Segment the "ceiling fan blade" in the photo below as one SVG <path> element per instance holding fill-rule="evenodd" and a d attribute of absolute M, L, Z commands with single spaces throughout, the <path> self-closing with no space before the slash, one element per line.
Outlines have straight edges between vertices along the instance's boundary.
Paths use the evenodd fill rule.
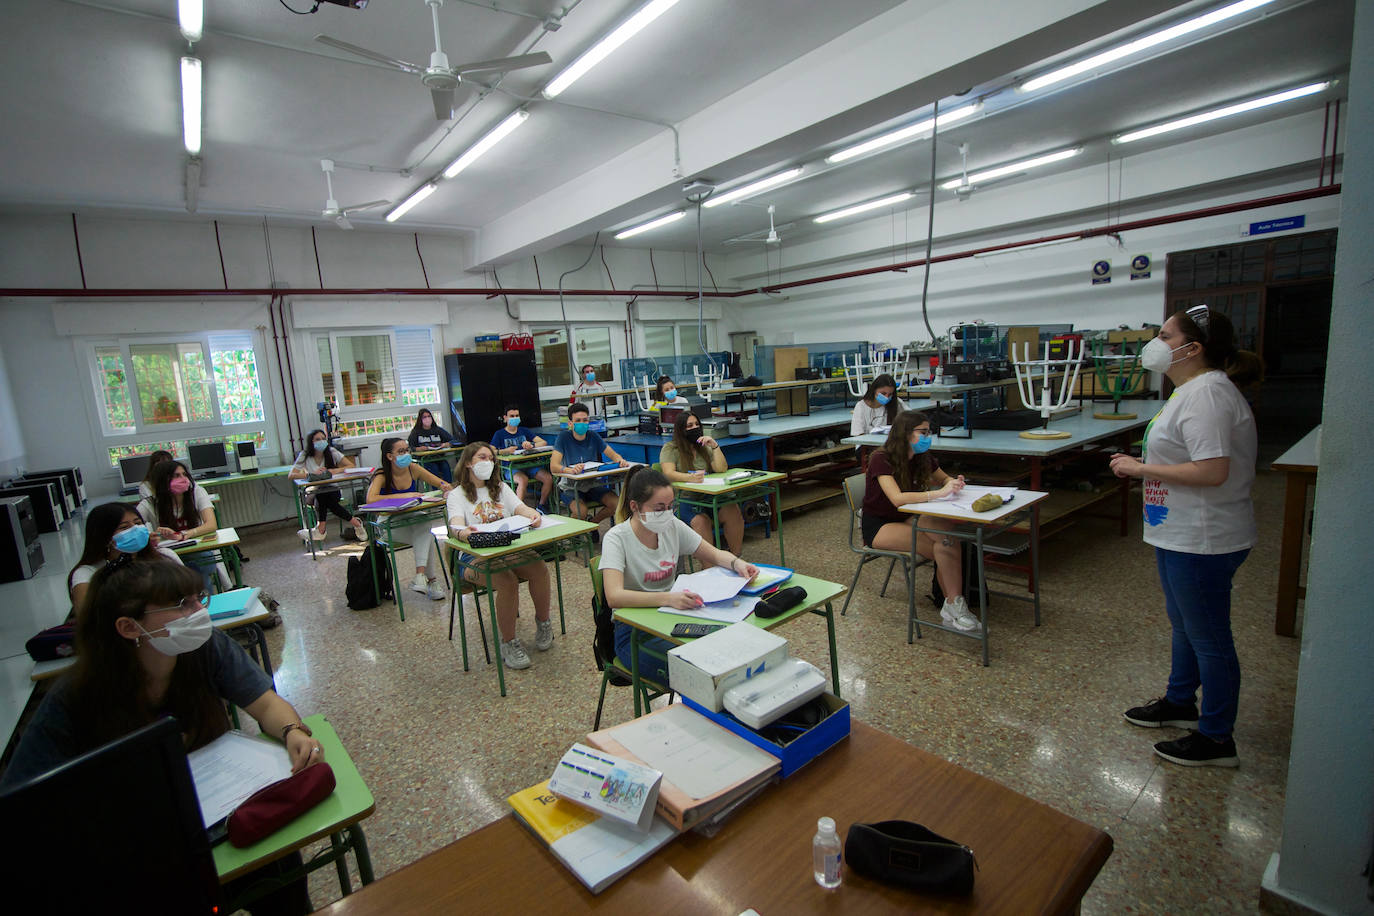
<path fill-rule="evenodd" d="M 391 200 L 375 200 L 359 204 L 347 206 L 339 209 L 341 214 L 348 215 L 363 210 L 390 204 Z"/>
<path fill-rule="evenodd" d="M 431 89 L 432 100 L 436 119 L 443 121 L 452 120 L 455 97 L 454 89 Z"/>
<path fill-rule="evenodd" d="M 419 74 L 424 72 L 424 68 L 412 63 L 389 57 L 355 45 L 321 34 L 314 37 L 316 41 L 357 56 L 368 59 L 407 73 Z"/>
<path fill-rule="evenodd" d="M 537 52 L 523 55 L 460 64 L 452 68 L 458 74 L 464 76 L 470 73 L 491 72 L 503 72 L 552 63 L 552 57 L 547 52 Z"/>
<path fill-rule="evenodd" d="M 341 228 L 345 230 L 353 230 L 353 225 L 342 212 L 334 218 L 335 223 Z"/>

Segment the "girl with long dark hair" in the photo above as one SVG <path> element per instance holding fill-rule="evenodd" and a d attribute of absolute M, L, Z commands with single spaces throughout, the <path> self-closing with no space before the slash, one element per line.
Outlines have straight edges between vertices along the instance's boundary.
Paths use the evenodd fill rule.
<path fill-rule="evenodd" d="M 418 454 L 423 452 L 447 448 L 455 437 L 438 424 L 429 408 L 421 408 L 417 414 L 415 423 L 408 436 L 408 442 L 412 453 Z M 444 460 L 432 462 L 432 466 L 437 469 L 436 474 L 447 482 L 452 480 L 449 460 L 445 456 Z"/>
<path fill-rule="evenodd" d="M 294 464 L 288 473 L 288 478 L 324 481 L 344 473 L 355 466 L 353 461 L 331 445 L 324 430 L 315 429 L 307 437 L 307 448 L 298 454 Z M 301 537 L 323 542 L 327 536 L 328 516 L 332 514 L 352 525 L 359 540 L 366 540 L 365 527 L 360 519 L 342 507 L 342 492 L 338 486 L 326 485 L 312 488 L 306 498 L 312 499 L 318 523 L 314 528 L 301 529 L 298 533 Z"/>
<path fill-rule="evenodd" d="M 906 552 L 911 550 L 911 527 L 918 517 L 899 511 L 901 505 L 934 501 L 962 490 L 965 478 L 949 476 L 929 452 L 932 439 L 932 427 L 927 415 L 917 411 L 907 411 L 897 415 L 883 446 L 871 455 L 866 472 L 861 528 L 865 545 L 884 550 Z M 982 624 L 969 610 L 964 594 L 960 546 L 954 539 L 923 530 L 917 533 L 916 553 L 935 562 L 938 580 L 945 597 L 940 616 L 946 624 L 962 631 L 978 630 Z M 921 528 L 951 529 L 955 523 L 931 516 L 921 516 Z"/>
<path fill-rule="evenodd" d="M 414 462 L 407 439 L 388 437 L 380 443 L 381 463 L 369 482 L 366 499 L 369 503 L 387 496 L 402 494 L 418 494 L 420 480 L 448 494 L 452 489 L 452 485 Z M 434 600 L 443 599 L 447 595 L 437 580 L 437 574 L 429 571 L 430 554 L 433 537 L 429 523 L 422 522 L 414 525 L 392 529 L 391 533 L 398 541 L 410 544 L 413 549 L 416 572 L 408 587 Z"/>
<path fill-rule="evenodd" d="M 146 473 L 138 488 L 139 500 L 149 498 L 153 494 L 152 478 L 154 468 L 162 462 L 172 460 L 174 456 L 170 451 L 160 449 L 150 453 Z"/>
<path fill-rule="evenodd" d="M 157 540 L 133 505 L 113 502 L 95 506 L 86 513 L 85 541 L 81 555 L 69 573 L 67 583 L 74 611 L 79 609 L 91 580 L 100 569 L 123 554 L 131 555 L 138 561 L 165 559 L 181 565 L 182 561 L 174 552 L 157 546 Z"/>
<path fill-rule="evenodd" d="M 877 428 L 892 425 L 900 413 L 907 410 L 906 404 L 896 397 L 897 385 L 896 380 L 889 374 L 880 374 L 870 381 L 863 396 L 856 405 L 851 420 L 851 436 L 867 435 Z"/>
<path fill-rule="evenodd" d="M 167 540 L 190 539 L 216 532 L 218 527 L 215 511 L 209 493 L 195 483 L 189 471 L 182 462 L 171 460 L 159 463 L 153 470 L 151 481 L 152 495 L 138 503 L 138 511 L 150 528 L 155 528 L 158 536 Z M 201 555 L 192 555 L 186 564 L 200 571 L 208 590 L 213 577 L 219 574 L 216 562 Z M 219 577 L 220 583 L 228 583 L 227 569 Z"/>
<path fill-rule="evenodd" d="M 672 439 L 661 450 L 659 460 L 663 475 L 671 482 L 701 482 L 707 472 L 723 472 L 729 468 L 722 450 L 714 438 L 704 434 L 700 419 L 690 412 L 684 412 L 675 419 Z M 744 526 L 743 516 L 738 503 L 719 507 L 717 512 L 726 543 L 731 551 L 738 555 L 742 549 Z M 712 518 L 690 506 L 682 506 L 678 515 L 704 538 L 714 538 Z"/>

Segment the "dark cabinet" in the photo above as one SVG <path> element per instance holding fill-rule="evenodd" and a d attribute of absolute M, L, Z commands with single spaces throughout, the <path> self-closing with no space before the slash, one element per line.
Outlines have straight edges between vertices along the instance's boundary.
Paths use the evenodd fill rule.
<path fill-rule="evenodd" d="M 508 405 L 515 404 L 520 408 L 522 426 L 531 427 L 542 425 L 534 352 L 529 349 L 496 353 L 450 354 L 445 356 L 445 373 L 453 432 L 465 441 L 489 441 L 492 435 L 502 424 L 502 418 Z"/>

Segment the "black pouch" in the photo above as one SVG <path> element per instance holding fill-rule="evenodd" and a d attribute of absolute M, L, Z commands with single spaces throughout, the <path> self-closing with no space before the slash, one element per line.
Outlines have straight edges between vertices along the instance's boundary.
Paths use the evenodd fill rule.
<path fill-rule="evenodd" d="M 519 532 L 499 531 L 497 532 L 471 532 L 468 537 L 468 544 L 475 548 L 485 548 L 510 546 L 519 536 Z"/>
<path fill-rule="evenodd" d="M 762 619 L 770 619 L 778 616 L 795 607 L 805 599 L 807 595 L 806 591 L 800 586 L 793 586 L 777 592 L 759 601 L 756 605 L 754 611 L 755 616 Z"/>
<path fill-rule="evenodd" d="M 967 847 L 945 838 L 914 822 L 894 820 L 868 824 L 858 823 L 851 825 L 846 837 L 844 855 L 849 867 L 865 877 L 920 892 L 967 896 L 973 889 L 975 863 L 972 851 Z"/>

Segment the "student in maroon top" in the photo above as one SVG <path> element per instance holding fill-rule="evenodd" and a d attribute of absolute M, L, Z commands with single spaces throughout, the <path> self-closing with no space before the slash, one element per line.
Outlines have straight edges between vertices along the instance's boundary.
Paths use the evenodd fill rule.
<path fill-rule="evenodd" d="M 964 477 L 949 477 L 929 453 L 932 428 L 926 415 L 917 411 L 904 411 L 896 416 L 884 445 L 871 456 L 867 470 L 861 522 L 864 544 L 878 549 L 905 552 L 911 549 L 911 526 L 917 517 L 900 511 L 898 507 L 905 504 L 928 502 L 957 493 L 964 487 Z M 964 597 L 960 548 L 954 539 L 922 531 L 917 535 L 916 550 L 921 556 L 934 560 L 941 588 L 946 597 L 940 614 L 945 623 L 959 630 L 976 630 L 982 625 L 969 611 Z M 952 528 L 955 523 L 930 516 L 920 516 L 923 528 Z"/>

